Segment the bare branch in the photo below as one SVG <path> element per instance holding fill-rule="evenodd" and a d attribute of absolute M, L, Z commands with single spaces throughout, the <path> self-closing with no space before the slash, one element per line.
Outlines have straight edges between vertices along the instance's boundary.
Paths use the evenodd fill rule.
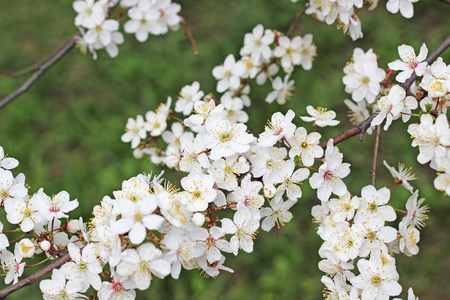
<path fill-rule="evenodd" d="M 2 290 L 0 290 L 0 299 L 4 299 L 5 298 L 12 293 L 24 287 L 32 284 L 37 280 L 49 273 L 54 269 L 59 267 L 70 260 L 71 258 L 69 254 L 70 253 L 64 253 L 61 257 L 61 258 L 49 265 L 40 270 L 27 278 L 24 279 L 15 284 L 8 287 Z"/>
<path fill-rule="evenodd" d="M 368 118 L 354 127 L 334 137 L 334 145 L 335 145 L 347 139 L 357 135 L 361 134 L 359 138 L 360 142 L 362 140 L 362 136 L 370 126 L 373 119 L 375 118 L 376 114 L 373 114 Z M 324 149 L 325 149 L 327 145 L 327 141 L 323 142 L 318 145 Z"/>
<path fill-rule="evenodd" d="M 13 77 L 17 77 L 30 72 L 34 72 L 35 73 L 16 90 L 12 93 L 0 101 L 0 109 L 2 108 L 22 94 L 28 90 L 46 71 L 54 65 L 71 50 L 73 49 L 80 34 L 77 33 L 64 43 L 54 52 L 40 63 L 34 66 L 18 72 L 14 73 L 8 73 Z"/>
<path fill-rule="evenodd" d="M 450 0 L 438 0 L 447 4 L 450 4 Z"/>
<path fill-rule="evenodd" d="M 198 51 L 197 49 L 195 40 L 192 35 L 188 27 L 186 20 L 182 15 L 180 11 L 180 15 L 182 16 L 182 20 L 184 28 L 186 34 L 189 38 L 191 42 L 194 52 L 195 55 L 198 56 Z"/>
<path fill-rule="evenodd" d="M 309 4 L 307 4 L 303 10 L 298 14 L 297 15 L 294 19 L 289 29 L 286 34 L 286 36 L 290 37 L 294 29 L 300 18 L 305 12 L 309 6 Z"/>
<path fill-rule="evenodd" d="M 376 166 L 378 153 L 379 145 L 379 141 L 381 137 L 381 125 L 377 125 L 376 136 L 374 148 L 374 151 L 373 160 L 371 172 L 372 174 L 372 185 L 375 186 L 376 178 Z"/>

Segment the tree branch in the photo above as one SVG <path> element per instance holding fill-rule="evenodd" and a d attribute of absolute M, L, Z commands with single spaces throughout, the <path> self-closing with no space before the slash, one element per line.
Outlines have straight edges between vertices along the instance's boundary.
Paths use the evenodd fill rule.
<path fill-rule="evenodd" d="M 180 13 L 181 17 L 185 32 L 185 33 L 189 38 L 191 42 L 194 52 L 195 55 L 198 56 L 198 53 L 195 40 L 192 35 L 187 24 L 186 20 L 182 14 L 180 11 Z"/>
<path fill-rule="evenodd" d="M 294 29 L 300 18 L 305 12 L 309 6 L 309 2 L 302 11 L 298 14 L 297 15 L 294 19 L 289 29 L 286 34 L 286 36 L 290 37 Z"/>
<path fill-rule="evenodd" d="M 361 141 L 363 135 L 370 126 L 373 119 L 375 118 L 376 114 L 373 114 L 368 118 L 360 123 L 356 126 L 334 137 L 334 145 L 335 145 L 343 141 L 356 135 L 360 134 L 359 140 Z M 326 150 L 327 142 L 328 141 L 325 141 L 321 143 L 320 142 L 319 146 Z"/>
<path fill-rule="evenodd" d="M 376 178 L 376 166 L 378 153 L 379 145 L 379 141 L 381 137 L 381 125 L 377 125 L 376 136 L 374 148 L 374 152 L 372 166 L 371 172 L 372 174 L 372 185 L 375 186 Z"/>
<path fill-rule="evenodd" d="M 17 77 L 33 71 L 35 73 L 16 90 L 12 93 L 0 101 L 0 110 L 4 107 L 9 103 L 28 90 L 46 71 L 54 65 L 71 50 L 73 49 L 80 34 L 77 33 L 64 43 L 58 47 L 58 49 L 40 63 L 34 66 L 18 72 L 14 73 L 2 73 L 5 74 L 10 74 L 5 76 Z"/>
<path fill-rule="evenodd" d="M 2 290 L 0 290 L 0 299 L 4 299 L 5 298 L 12 293 L 24 287 L 32 284 L 37 280 L 49 273 L 54 269 L 59 267 L 70 260 L 71 259 L 70 255 L 66 251 L 61 257 L 61 258 L 37 272 L 27 278 L 24 279 L 13 285 L 6 288 Z"/>
<path fill-rule="evenodd" d="M 450 0 L 438 0 L 447 4 L 450 4 Z"/>

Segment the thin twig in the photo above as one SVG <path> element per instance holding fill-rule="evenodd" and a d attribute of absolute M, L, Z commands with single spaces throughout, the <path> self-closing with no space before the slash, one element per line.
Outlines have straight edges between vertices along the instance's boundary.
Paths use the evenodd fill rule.
<path fill-rule="evenodd" d="M 192 35 L 189 29 L 186 21 L 184 17 L 182 15 L 182 20 L 184 28 L 186 34 L 189 38 L 191 42 L 194 52 L 195 55 L 198 56 L 198 53 L 195 40 Z"/>
<path fill-rule="evenodd" d="M 381 125 L 377 125 L 376 136 L 374 148 L 374 151 L 373 160 L 371 172 L 372 174 L 372 185 L 375 186 L 376 178 L 376 166 L 378 153 L 379 145 L 379 141 L 381 137 Z"/>
<path fill-rule="evenodd" d="M 434 61 L 435 61 L 438 56 L 442 53 L 449 47 L 450 47 L 450 35 L 428 56 L 426 60 L 428 64 L 430 64 Z M 412 84 L 418 77 L 414 72 L 413 75 L 400 86 L 402 87 L 407 91 Z"/>
<path fill-rule="evenodd" d="M 297 15 L 294 19 L 289 29 L 286 34 L 286 36 L 290 37 L 294 29 L 300 18 L 305 12 L 309 6 L 309 2 L 302 11 L 298 14 Z"/>
<path fill-rule="evenodd" d="M 70 260 L 71 258 L 69 254 L 70 253 L 64 253 L 61 257 L 61 258 L 49 265 L 40 270 L 27 278 L 24 279 L 15 284 L 8 287 L 4 289 L 0 290 L 0 299 L 4 299 L 5 298 L 12 293 L 24 287 L 32 284 L 37 280 L 49 273 L 54 269 L 59 267 Z"/>
<path fill-rule="evenodd" d="M 54 52 L 39 64 L 23 71 L 17 72 L 19 74 L 23 72 L 31 72 L 30 70 L 34 71 L 34 74 L 26 81 L 19 88 L 9 95 L 0 101 L 0 109 L 2 108 L 22 94 L 28 90 L 46 71 L 54 65 L 71 50 L 73 49 L 80 34 L 77 33 L 64 43 Z"/>

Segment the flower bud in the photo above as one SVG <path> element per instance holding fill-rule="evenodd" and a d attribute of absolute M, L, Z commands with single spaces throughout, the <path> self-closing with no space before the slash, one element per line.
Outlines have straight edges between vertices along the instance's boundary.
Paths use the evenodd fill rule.
<path fill-rule="evenodd" d="M 273 198 L 276 192 L 276 189 L 274 185 L 272 184 L 268 184 L 264 186 L 264 193 L 265 197 L 269 198 Z"/>
<path fill-rule="evenodd" d="M 195 213 L 191 219 L 192 223 L 196 226 L 200 227 L 204 224 L 205 220 L 205 216 L 203 214 L 199 213 Z"/>
<path fill-rule="evenodd" d="M 73 234 L 81 230 L 81 225 L 79 220 L 72 219 L 74 220 L 70 220 L 67 224 L 67 228 L 68 232 L 72 233 Z"/>
<path fill-rule="evenodd" d="M 33 256 L 35 252 L 35 246 L 33 242 L 30 239 L 26 238 L 27 239 L 22 239 L 19 243 L 18 247 L 19 253 L 20 256 L 24 258 L 29 258 Z"/>
<path fill-rule="evenodd" d="M 238 159 L 238 163 L 242 163 L 240 164 L 245 163 L 247 162 L 247 160 L 244 156 L 240 156 Z"/>
<path fill-rule="evenodd" d="M 51 243 L 49 241 L 45 240 L 41 242 L 39 246 L 42 251 L 46 252 L 50 249 L 51 245 Z"/>
<path fill-rule="evenodd" d="M 143 157 L 144 153 L 141 149 L 137 148 L 135 150 L 134 148 L 133 155 L 136 159 L 139 159 Z"/>

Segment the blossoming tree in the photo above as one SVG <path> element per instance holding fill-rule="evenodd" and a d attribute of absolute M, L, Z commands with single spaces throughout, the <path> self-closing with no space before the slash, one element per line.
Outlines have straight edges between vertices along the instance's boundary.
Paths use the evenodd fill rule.
<path fill-rule="evenodd" d="M 253 90 L 265 85 L 272 88 L 264 102 L 283 105 L 294 97 L 294 73 L 312 70 L 319 45 L 314 45 L 314 30 L 294 37 L 295 28 L 305 15 L 312 15 L 319 21 L 337 25 L 354 40 L 364 37 L 359 14 L 365 2 L 355 1 L 312 1 L 294 6 L 298 11 L 289 29 L 285 32 L 257 24 L 245 35 L 238 55 L 229 54 L 210 71 L 217 83 L 213 91 L 203 90 L 201 82 L 195 80 L 181 87 L 178 99 L 168 98 L 157 107 L 128 119 L 121 140 L 130 145 L 136 158 L 148 157 L 151 162 L 177 171 L 179 182 L 170 183 L 164 174 L 139 174 L 122 182 L 122 187 L 92 206 L 93 217 L 87 222 L 75 215 L 79 202 L 65 190 L 51 196 L 41 188 L 34 192 L 28 189 L 24 174 L 14 174 L 19 161 L 4 154 L 8 146 L 0 147 L 0 190 L 2 218 L 0 225 L 0 256 L 6 288 L 0 291 L 2 298 L 38 280 L 45 299 L 134 299 L 137 292 L 151 289 L 152 278 L 180 278 L 182 269 L 196 269 L 214 278 L 222 271 L 234 272 L 224 260 L 243 252 L 255 252 L 255 236 L 285 225 L 295 217 L 290 210 L 300 205 L 306 189 L 317 203 L 307 208 L 317 225 L 317 233 L 323 241 L 318 251 L 326 299 L 388 299 L 408 294 L 408 300 L 416 298 L 413 291 L 400 284 L 396 261 L 399 256 L 416 256 L 419 252 L 420 230 L 424 227 L 429 209 L 424 203 L 426 195 L 414 187 L 415 175 L 401 163 L 398 169 L 383 161 L 393 178 L 390 187 L 376 184 L 380 136 L 402 122 L 408 126 L 404 134 L 412 137 L 412 147 L 417 147 L 417 161 L 438 172 L 433 181 L 433 187 L 448 194 L 450 190 L 450 153 L 450 131 L 446 114 L 450 95 L 450 67 L 440 56 L 450 45 L 450 36 L 434 49 L 428 50 L 425 40 L 419 49 L 399 43 L 397 53 L 391 53 L 388 66 L 380 65 L 376 50 L 356 48 L 343 69 L 342 82 L 349 99 L 342 101 L 348 108 L 354 127 L 330 137 L 329 129 L 342 124 L 335 111 L 321 107 L 321 103 L 309 103 L 304 112 L 285 108 L 268 116 L 267 124 L 251 132 L 246 124 L 252 117 L 252 106 L 263 101 L 252 97 Z M 196 43 L 182 14 L 182 5 L 168 0 L 78 0 L 73 3 L 77 33 L 40 64 L 21 72 L 1 74 L 12 77 L 33 73 L 20 87 L 0 101 L 0 107 L 6 106 L 26 91 L 50 68 L 76 46 L 95 58 L 104 49 L 110 57 L 117 57 L 124 40 L 122 32 L 133 35 L 140 42 L 182 27 L 197 53 Z M 371 180 L 357 187 L 350 184 L 354 169 L 337 145 L 346 140 L 355 142 L 374 131 L 376 140 L 370 150 Z M 389 0 L 386 5 L 388 11 L 410 19 L 413 15 L 413 0 Z M 406 187 L 408 196 L 393 202 L 398 186 Z M 34 274 L 20 281 L 25 268 L 36 267 Z M 364 6 L 373 11 L 378 1 L 370 1 Z M 35 266 L 28 263 L 29 259 L 43 257 Z M 4 223 L 16 225 L 15 229 L 3 230 Z M 41 278 L 51 272 L 51 280 Z M 48 264 L 39 270 L 41 263 L 48 260 Z"/>

